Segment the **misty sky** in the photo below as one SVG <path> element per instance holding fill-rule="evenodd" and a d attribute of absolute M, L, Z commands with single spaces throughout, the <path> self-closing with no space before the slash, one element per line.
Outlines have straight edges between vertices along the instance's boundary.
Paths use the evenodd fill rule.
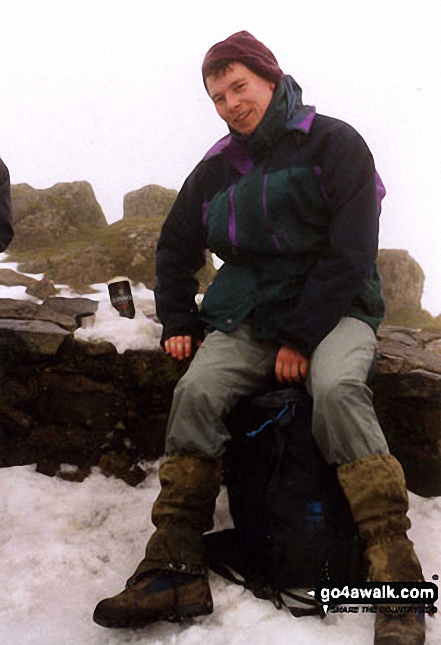
<path fill-rule="evenodd" d="M 211 144 L 226 133 L 226 128 L 216 115 L 201 83 L 200 66 L 207 48 L 236 31 L 246 28 L 273 50 L 283 71 L 292 74 L 303 88 L 305 103 L 316 105 L 319 112 L 348 121 L 363 135 L 372 151 L 388 193 L 383 205 L 380 247 L 406 249 L 421 263 L 427 277 L 423 305 L 434 314 L 441 313 L 440 264 L 441 228 L 441 128 L 439 115 L 441 68 L 440 28 L 441 0 L 233 0 L 0 0 L 0 153 L 10 170 L 13 183 L 26 183 L 42 189 L 61 181 L 89 180 L 109 222 L 122 218 L 123 194 L 152 182 L 177 189 Z"/>

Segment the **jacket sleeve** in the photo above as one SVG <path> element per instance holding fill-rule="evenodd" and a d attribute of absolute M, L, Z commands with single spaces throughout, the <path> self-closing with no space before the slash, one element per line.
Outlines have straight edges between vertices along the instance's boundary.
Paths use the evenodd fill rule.
<path fill-rule="evenodd" d="M 324 188 L 330 210 L 329 244 L 326 254 L 322 255 L 309 272 L 287 327 L 279 332 L 280 342 L 294 348 L 309 358 L 322 339 L 330 333 L 342 317 L 346 315 L 372 269 L 376 259 L 378 247 L 379 215 L 375 168 L 371 153 L 361 136 L 350 126 L 341 122 L 339 129 L 329 134 L 322 151 L 323 177 Z"/>
<path fill-rule="evenodd" d="M 0 158 L 0 252 L 3 252 L 7 248 L 13 237 L 12 215 L 10 191 L 10 179 L 8 169 Z"/>
<path fill-rule="evenodd" d="M 156 263 L 157 284 L 155 290 L 156 310 L 163 327 L 162 342 L 174 335 L 188 335 L 198 339 L 202 334 L 202 327 L 195 298 L 198 290 L 198 282 L 194 274 L 205 264 L 205 244 L 202 221 L 202 198 L 198 186 L 196 168 L 183 186 L 164 224 L 158 241 Z"/>

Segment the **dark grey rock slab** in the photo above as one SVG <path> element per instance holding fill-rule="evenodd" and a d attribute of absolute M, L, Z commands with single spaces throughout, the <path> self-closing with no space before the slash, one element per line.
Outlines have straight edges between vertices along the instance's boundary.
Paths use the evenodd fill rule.
<path fill-rule="evenodd" d="M 98 307 L 98 302 L 85 298 L 49 297 L 41 304 L 29 301 L 4 298 L 0 300 L 0 319 L 32 320 L 53 323 L 68 331 L 74 331 L 81 326 L 83 318 L 94 315 Z"/>
<path fill-rule="evenodd" d="M 15 349 L 22 353 L 27 350 L 30 354 L 38 354 L 44 356 L 55 356 L 66 338 L 71 336 L 70 332 L 53 323 L 44 321 L 29 320 L 4 319 L 0 321 L 0 349 L 6 345 L 8 346 L 8 350 Z"/>

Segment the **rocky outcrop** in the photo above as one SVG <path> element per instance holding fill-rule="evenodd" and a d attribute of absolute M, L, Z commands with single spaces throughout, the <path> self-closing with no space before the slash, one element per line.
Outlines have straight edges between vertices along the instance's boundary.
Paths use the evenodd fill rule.
<path fill-rule="evenodd" d="M 9 250 L 20 249 L 33 249 L 46 246 L 51 247 L 60 242 L 77 236 L 86 228 L 104 228 L 107 223 L 101 208 L 96 199 L 91 185 L 83 180 L 69 183 L 59 183 L 48 189 L 35 189 L 26 184 L 12 185 L 11 190 L 12 205 L 15 234 Z"/>
<path fill-rule="evenodd" d="M 177 195 L 177 190 L 169 189 L 153 184 L 151 184 L 129 193 L 124 196 L 123 211 L 123 218 L 126 219 L 130 218 L 157 219 L 163 222 L 175 200 Z"/>
<path fill-rule="evenodd" d="M 46 279 L 59 284 L 66 284 L 78 289 L 83 289 L 91 284 L 107 282 L 117 275 L 123 275 L 135 282 L 141 282 L 151 289 L 156 285 L 155 262 L 156 245 L 163 222 L 176 196 L 177 192 L 154 185 L 149 185 L 127 194 L 124 199 L 124 219 L 108 226 L 96 201 L 91 186 L 85 182 L 75 182 L 71 184 L 59 184 L 48 190 L 36 190 L 24 184 L 12 187 L 13 202 L 16 236 L 8 251 L 11 259 L 18 262 L 20 271 L 28 273 L 43 273 Z M 200 291 L 204 292 L 216 273 L 209 253 L 207 263 L 198 276 L 200 283 Z M 43 291 L 42 284 L 35 295 L 43 298 L 53 294 Z"/>
<path fill-rule="evenodd" d="M 140 459 L 154 459 L 163 453 L 165 425 L 174 385 L 189 365 L 174 360 L 159 350 L 127 351 L 120 355 L 110 343 L 93 344 L 75 339 L 71 330 L 80 324 L 82 317 L 92 313 L 95 302 L 82 299 L 75 303 L 68 299 L 50 298 L 43 305 L 0 303 L 0 466 L 37 463 L 39 471 L 80 480 L 87 475 L 91 467 L 97 465 L 107 474 L 113 474 L 135 485 L 146 474 L 137 465 Z M 441 495 L 441 333 L 416 331 L 401 327 L 385 327 L 380 330 L 379 358 L 373 385 L 375 407 L 391 448 L 403 465 L 410 490 L 424 496 Z M 24 306 L 22 319 L 18 312 Z"/>
<path fill-rule="evenodd" d="M 407 251 L 383 249 L 379 251 L 377 265 L 383 280 L 383 292 L 386 308 L 385 324 L 407 326 L 415 329 L 431 325 L 441 329 L 439 322 L 420 306 L 423 293 L 425 276 L 421 266 L 410 255 Z"/>
<path fill-rule="evenodd" d="M 414 309 L 420 309 L 423 292 L 425 275 L 420 266 L 410 255 L 406 250 L 399 250 L 381 249 L 378 255 L 378 267 L 384 281 L 383 287 L 383 291 L 387 306 L 388 311 L 392 314 L 403 308 Z"/>

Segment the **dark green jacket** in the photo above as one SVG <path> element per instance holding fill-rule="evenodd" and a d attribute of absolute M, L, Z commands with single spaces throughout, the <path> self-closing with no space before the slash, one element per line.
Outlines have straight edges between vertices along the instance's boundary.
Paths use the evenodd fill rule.
<path fill-rule="evenodd" d="M 252 313 L 254 338 L 279 342 L 294 347 L 308 357 L 344 315 L 365 320 L 375 330 L 384 312 L 379 279 L 375 267 L 378 239 L 379 199 L 385 191 L 376 174 L 371 154 L 361 136 L 346 123 L 316 114 L 313 108 L 301 104 L 301 90 L 291 77 L 285 77 L 277 89 L 263 120 L 251 137 L 245 139 L 233 133 L 216 144 L 188 178 L 164 225 L 158 246 L 156 299 L 158 314 L 164 325 L 164 339 L 177 334 L 195 334 L 201 322 L 224 331 L 231 330 Z M 195 288 L 194 273 L 203 263 L 203 251 L 207 247 L 225 261 L 206 293 L 200 313 L 194 303 Z"/>

